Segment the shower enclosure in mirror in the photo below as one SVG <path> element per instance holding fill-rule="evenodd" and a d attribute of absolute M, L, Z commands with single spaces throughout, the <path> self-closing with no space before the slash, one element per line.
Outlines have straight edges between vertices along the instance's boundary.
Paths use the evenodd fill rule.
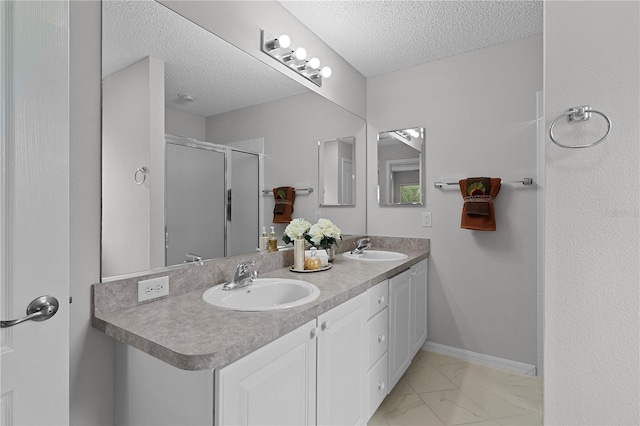
<path fill-rule="evenodd" d="M 352 136 L 348 137 L 342 137 L 329 140 L 319 141 L 318 145 L 320 198 L 319 202 L 320 206 L 351 206 L 355 205 L 355 189 L 356 185 L 355 166 L 355 137 Z"/>
<path fill-rule="evenodd" d="M 144 273 L 183 263 L 188 252 L 204 260 L 254 252 L 262 226 L 272 226 L 273 196 L 262 195 L 263 190 L 283 186 L 319 188 L 316 154 L 318 140 L 328 140 L 338 135 L 352 135 L 359 140 L 366 140 L 366 125 L 363 119 L 340 107 L 160 3 L 152 0 L 128 1 L 102 1 L 103 152 L 102 279 L 134 273 Z M 348 208 L 321 207 L 321 214 L 339 224 L 344 234 L 365 233 L 365 204 Z M 294 216 L 312 218 L 319 209 L 319 190 L 296 198 Z M 260 179 L 250 176 L 255 167 L 244 164 L 238 167 L 235 161 L 254 158 L 261 154 Z M 239 202 L 255 201 L 255 196 L 239 196 L 240 191 L 257 189 L 259 207 L 239 207 Z M 231 184 L 232 207 L 228 208 L 229 189 L 215 173 L 223 173 L 225 163 Z M 219 12 L 217 2 L 203 2 L 202 6 L 214 13 Z M 182 199 L 192 194 L 203 194 L 215 190 L 224 194 Z M 354 164 L 354 175 L 365 176 L 365 166 Z M 238 226 L 244 219 L 235 217 L 243 214 L 251 215 L 249 225 Z M 360 159 L 366 156 L 364 143 L 356 147 Z M 188 175 L 188 183 L 174 182 L 174 176 Z M 182 156 L 180 165 L 172 165 L 172 156 Z M 358 191 L 364 192 L 364 179 L 358 179 Z M 285 225 L 276 224 L 276 232 L 281 236 Z M 188 147 L 175 142 L 181 138 L 188 141 Z M 287 126 L 275 125 L 286 116 Z M 167 145 L 166 134 L 177 136 Z M 226 151 L 226 161 L 222 160 L 220 151 Z M 242 186 L 236 173 L 247 182 Z"/>
<path fill-rule="evenodd" d="M 424 205 L 424 177 L 425 173 L 424 168 L 425 161 L 424 156 L 424 127 L 419 127 L 388 131 L 378 133 L 377 142 L 378 168 L 378 205 L 398 206 L 411 205 Z"/>

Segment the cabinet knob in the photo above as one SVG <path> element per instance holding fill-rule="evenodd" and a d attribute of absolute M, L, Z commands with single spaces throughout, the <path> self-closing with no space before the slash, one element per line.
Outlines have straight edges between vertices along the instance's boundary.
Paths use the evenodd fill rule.
<path fill-rule="evenodd" d="M 386 383 L 382 382 L 378 384 L 378 390 L 380 391 L 385 389 L 385 384 Z"/>
<path fill-rule="evenodd" d="M 385 335 L 383 334 L 378 336 L 378 342 L 381 343 L 385 341 L 386 339 Z"/>
<path fill-rule="evenodd" d="M 384 296 L 380 296 L 378 299 L 378 304 L 380 304 L 384 303 L 385 299 L 385 297 Z"/>
<path fill-rule="evenodd" d="M 313 328 L 312 330 L 311 328 L 310 334 L 310 338 L 313 339 L 317 336 L 317 328 Z"/>
<path fill-rule="evenodd" d="M 330 329 L 331 325 L 330 321 L 328 320 L 327 320 L 323 322 L 321 328 L 322 326 L 322 330 L 326 330 Z"/>

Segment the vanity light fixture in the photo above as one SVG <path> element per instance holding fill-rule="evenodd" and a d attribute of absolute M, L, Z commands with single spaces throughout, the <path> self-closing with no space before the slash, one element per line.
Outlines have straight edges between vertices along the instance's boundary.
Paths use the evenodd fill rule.
<path fill-rule="evenodd" d="M 326 66 L 320 69 L 320 62 L 318 58 L 314 57 L 306 61 L 307 54 L 306 49 L 299 47 L 294 50 L 290 48 L 291 40 L 287 35 L 281 35 L 277 39 L 264 30 L 261 30 L 261 50 L 273 58 L 297 72 L 297 73 L 321 87 L 323 78 L 329 78 L 332 73 L 331 68 Z"/>

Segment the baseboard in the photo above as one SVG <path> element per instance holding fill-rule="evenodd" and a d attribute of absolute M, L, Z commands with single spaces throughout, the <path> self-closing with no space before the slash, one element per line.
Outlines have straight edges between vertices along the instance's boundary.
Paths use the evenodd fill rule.
<path fill-rule="evenodd" d="M 524 363 L 501 358 L 474 352 L 427 341 L 422 347 L 424 350 L 444 355 L 451 356 L 466 361 L 525 375 L 536 376 L 536 366 Z"/>

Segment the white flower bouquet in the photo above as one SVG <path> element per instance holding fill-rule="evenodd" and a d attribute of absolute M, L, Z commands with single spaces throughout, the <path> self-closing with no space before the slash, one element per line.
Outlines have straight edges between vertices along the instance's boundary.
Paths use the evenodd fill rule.
<path fill-rule="evenodd" d="M 315 246 L 324 249 L 331 248 L 332 246 L 337 244 L 337 240 L 341 238 L 341 232 L 339 228 L 329 220 L 320 218 L 318 222 L 310 227 L 307 233 L 306 240 Z"/>
<path fill-rule="evenodd" d="M 311 223 L 307 221 L 302 218 L 298 218 L 292 220 L 286 227 L 284 232 L 283 241 L 287 244 L 292 243 L 300 234 L 305 240 L 310 241 L 307 237 L 308 232 L 311 227 Z"/>

